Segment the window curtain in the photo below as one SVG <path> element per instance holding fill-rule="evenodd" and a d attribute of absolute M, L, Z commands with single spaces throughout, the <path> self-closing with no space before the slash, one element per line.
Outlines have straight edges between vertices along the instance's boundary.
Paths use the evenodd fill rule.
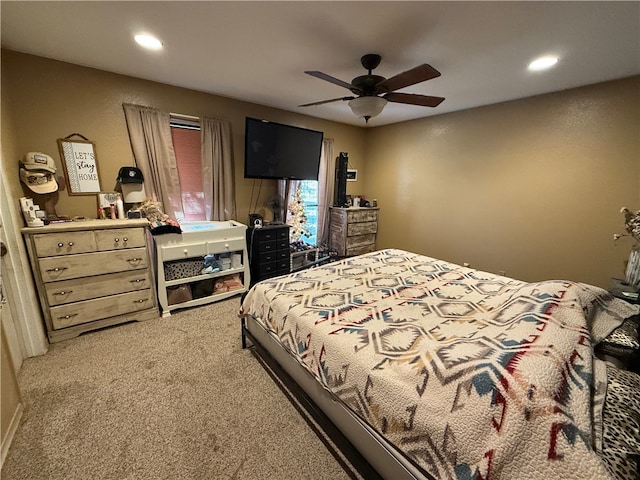
<path fill-rule="evenodd" d="M 172 218 L 180 220 L 184 219 L 181 197 L 181 191 L 176 160 L 171 135 L 169 114 L 147 107 L 129 104 L 123 105 L 131 144 L 136 164 L 143 174 L 145 191 L 148 196 L 162 203 L 163 211 Z"/>
<path fill-rule="evenodd" d="M 300 185 L 300 180 L 278 180 L 278 193 L 281 198 L 285 199 L 280 216 L 280 218 L 287 224 L 291 217 L 289 207 L 293 200 L 294 195 L 296 190 Z"/>
<path fill-rule="evenodd" d="M 319 171 L 318 186 L 318 216 L 317 239 L 318 245 L 328 245 L 329 233 L 329 209 L 333 202 L 333 195 L 335 180 L 335 167 L 336 161 L 333 149 L 333 139 L 324 139 L 323 141 Z"/>
<path fill-rule="evenodd" d="M 203 186 L 205 201 L 206 219 L 213 221 L 236 219 L 236 210 L 234 172 L 232 153 L 232 142 L 229 122 L 210 118 L 201 118 L 201 127 L 202 149 L 201 151 Z"/>

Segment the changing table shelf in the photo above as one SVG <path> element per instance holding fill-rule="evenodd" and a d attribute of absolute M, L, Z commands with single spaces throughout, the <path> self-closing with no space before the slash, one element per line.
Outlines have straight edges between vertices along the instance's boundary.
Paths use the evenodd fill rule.
<path fill-rule="evenodd" d="M 247 288 L 250 283 L 250 273 L 246 243 L 246 225 L 232 220 L 228 221 L 185 223 L 181 225 L 182 234 L 162 234 L 154 237 L 157 272 L 157 285 L 158 297 L 163 317 L 168 317 L 174 309 L 199 306 L 218 301 L 246 292 Z M 202 274 L 200 270 L 204 267 L 204 259 L 205 255 L 214 255 L 222 269 L 208 274 Z M 222 258 L 236 259 L 236 264 L 224 269 Z"/>

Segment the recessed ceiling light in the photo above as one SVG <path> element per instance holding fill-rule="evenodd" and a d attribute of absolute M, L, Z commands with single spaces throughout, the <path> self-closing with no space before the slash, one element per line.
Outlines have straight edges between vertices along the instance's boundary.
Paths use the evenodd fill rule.
<path fill-rule="evenodd" d="M 545 56 L 537 59 L 533 61 L 529 64 L 528 69 L 532 71 L 539 71 L 548 69 L 555 65 L 558 61 L 558 57 L 552 56 Z"/>
<path fill-rule="evenodd" d="M 155 50 L 159 50 L 163 48 L 162 42 L 157 38 L 151 35 L 145 34 L 137 34 L 134 38 L 137 43 L 143 47 L 148 49 Z"/>

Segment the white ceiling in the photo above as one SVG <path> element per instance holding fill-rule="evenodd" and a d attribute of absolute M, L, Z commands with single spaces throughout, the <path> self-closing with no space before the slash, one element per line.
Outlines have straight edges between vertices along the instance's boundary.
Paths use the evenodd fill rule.
<path fill-rule="evenodd" d="M 370 120 L 369 125 L 377 126 L 500 102 L 640 74 L 640 2 L 552 2 L 473 2 L 319 1 L 275 2 L 216 1 L 184 2 L 153 1 L 33 2 L 3 0 L 0 4 L 2 46 L 9 49 L 229 97 L 362 127 L 365 121 L 354 116 L 345 101 L 303 108 L 299 104 L 351 95 L 349 90 L 304 74 L 304 70 L 318 70 L 347 82 L 366 72 L 360 64 L 360 57 L 368 52 L 382 54 L 382 62 L 374 72 L 387 78 L 426 62 L 441 72 L 441 77 L 406 88 L 402 92 L 447 97 L 439 107 L 432 108 L 389 103 L 378 117 Z M 530 61 L 541 54 L 556 54 L 561 58 L 556 68 L 543 73 L 529 73 L 526 68 Z M 160 52 L 147 52 L 132 42 L 134 33 L 149 32 L 161 38 L 165 48 Z"/>

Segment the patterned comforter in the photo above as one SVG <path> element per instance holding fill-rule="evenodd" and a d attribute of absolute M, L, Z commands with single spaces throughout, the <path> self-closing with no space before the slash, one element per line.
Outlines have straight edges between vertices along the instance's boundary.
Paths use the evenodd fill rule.
<path fill-rule="evenodd" d="M 606 383 L 605 372 L 593 359 L 593 347 L 626 318 L 638 312 L 638 307 L 616 299 L 598 287 L 566 281 L 526 283 L 400 250 L 383 250 L 260 282 L 246 295 L 241 311 L 260 320 L 316 379 L 425 471 L 439 479 L 605 479 L 610 477 L 594 449 L 598 441 L 595 428 L 601 415 L 601 401 L 592 401 L 596 384 Z"/>

